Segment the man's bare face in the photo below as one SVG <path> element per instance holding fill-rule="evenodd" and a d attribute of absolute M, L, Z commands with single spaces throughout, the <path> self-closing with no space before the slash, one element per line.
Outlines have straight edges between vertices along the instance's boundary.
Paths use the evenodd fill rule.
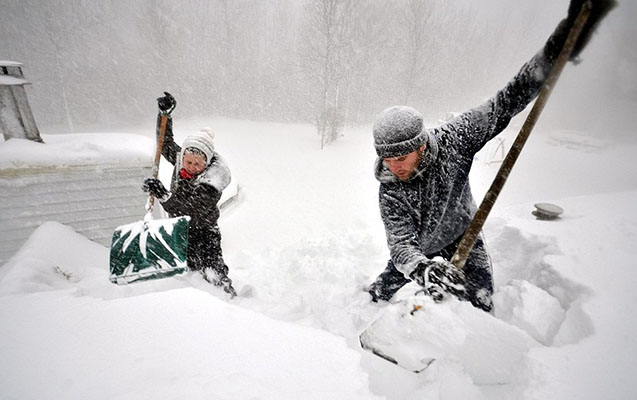
<path fill-rule="evenodd" d="M 408 181 L 416 172 L 417 168 L 420 163 L 426 145 L 422 145 L 421 147 L 414 151 L 405 155 L 396 157 L 384 158 L 384 161 L 387 165 L 392 173 L 402 181 Z"/>

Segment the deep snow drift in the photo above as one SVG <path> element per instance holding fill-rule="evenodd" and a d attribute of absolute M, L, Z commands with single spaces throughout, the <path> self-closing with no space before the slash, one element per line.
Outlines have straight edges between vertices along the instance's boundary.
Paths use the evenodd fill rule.
<path fill-rule="evenodd" d="M 486 344 L 461 325 L 451 325 L 448 333 L 473 340 L 470 352 L 442 356 L 420 375 L 409 373 L 359 349 L 358 335 L 388 304 L 371 304 L 363 288 L 384 268 L 388 253 L 377 207 L 377 185 L 371 172 L 374 158 L 370 129 L 347 129 L 344 138 L 321 151 L 311 126 L 221 120 L 181 121 L 175 116 L 177 141 L 205 125 L 215 129 L 217 150 L 226 158 L 241 187 L 240 200 L 225 210 L 220 221 L 226 261 L 241 296 L 232 300 L 194 275 L 119 287 L 108 282 L 108 249 L 86 239 L 55 221 L 42 225 L 0 271 L 0 380 L 4 398 L 96 398 L 345 399 L 368 398 L 409 399 L 463 399 L 631 398 L 637 390 L 632 374 L 637 354 L 634 286 L 637 279 L 635 239 L 637 232 L 637 167 L 633 159 L 637 145 L 608 143 L 577 132 L 557 132 L 538 126 L 528 143 L 484 229 L 494 261 L 496 320 L 516 334 L 505 337 L 519 344 L 517 336 L 532 344 L 515 364 L 505 384 L 486 385 L 482 378 L 500 367 L 491 364 Z M 476 199 L 481 197 L 498 167 L 496 141 L 481 152 L 471 175 Z M 550 201 L 566 209 L 560 220 L 542 222 L 531 215 L 534 202 Z M 454 309 L 465 305 L 451 303 L 437 310 L 452 319 Z M 167 180 L 171 171 L 166 162 L 160 174 Z M 510 146 L 514 128 L 502 135 Z M 0 147 L 20 146 L 10 141 Z"/>

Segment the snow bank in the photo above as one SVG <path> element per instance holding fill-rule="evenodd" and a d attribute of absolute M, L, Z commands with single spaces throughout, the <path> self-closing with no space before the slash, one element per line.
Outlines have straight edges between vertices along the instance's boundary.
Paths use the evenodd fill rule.
<path fill-rule="evenodd" d="M 320 330 L 275 320 L 218 299 L 205 291 L 194 288 L 180 288 L 108 300 L 91 296 L 91 274 L 106 286 L 105 249 L 81 237 L 65 226 L 50 222 L 37 230 L 26 245 L 2 270 L 9 270 L 1 280 L 0 320 L 5 321 L 0 329 L 3 342 L 12 346 L 0 346 L 0 385 L 8 398 L 78 398 L 128 399 L 151 398 L 209 398 L 226 399 L 249 398 L 274 399 L 374 399 L 368 388 L 367 376 L 360 368 L 360 356 L 346 344 L 344 339 Z"/>
<path fill-rule="evenodd" d="M 0 354 L 3 360 L 0 379 L 4 395 L 10 398 L 88 398 L 99 399 L 180 398 L 207 398 L 226 399 L 249 398 L 278 399 L 366 399 L 374 397 L 367 388 L 366 375 L 360 370 L 358 354 L 347 347 L 343 339 L 319 330 L 277 321 L 224 302 L 197 289 L 178 289 L 106 302 L 96 298 L 64 296 L 50 293 L 41 293 L 26 297 L 5 298 L 0 309 L 1 319 L 12 322 L 3 328 L 3 338 L 13 345 L 3 346 Z M 31 329 L 37 320 L 38 330 Z"/>
<path fill-rule="evenodd" d="M 511 232 L 525 232 L 528 249 L 535 248 L 526 252 L 527 257 L 516 262 L 498 265 L 512 276 L 522 277 L 545 292 L 534 297 L 532 302 L 524 301 L 528 309 L 518 314 L 522 316 L 537 315 L 544 312 L 544 319 L 523 317 L 526 321 L 537 320 L 536 329 L 556 323 L 562 317 L 554 302 L 547 308 L 536 308 L 546 302 L 546 292 L 557 299 L 564 310 L 563 321 L 549 346 L 533 348 L 527 355 L 524 372 L 519 377 L 525 387 L 523 392 L 527 398 L 629 399 L 637 392 L 637 383 L 632 377 L 637 355 L 637 342 L 630 339 L 637 328 L 637 317 L 629 311 L 637 307 L 637 299 L 634 295 L 634 284 L 637 280 L 635 236 L 637 232 L 637 217 L 634 206 L 637 202 L 637 190 L 559 199 L 554 202 L 566 209 L 561 219 L 554 221 L 541 221 L 528 217 L 532 204 L 516 206 L 506 210 L 507 220 L 496 221 L 489 229 L 495 240 L 490 243 L 496 249 L 495 260 L 510 249 L 499 245 L 513 242 Z M 627 167 L 624 173 L 630 173 L 631 169 Z"/>
<path fill-rule="evenodd" d="M 523 280 L 513 280 L 507 285 L 499 288 L 498 292 L 493 296 L 495 314 L 498 318 L 522 329 L 537 341 L 549 346 L 553 337 L 557 332 L 565 317 L 565 313 L 558 300 L 543 290 Z"/>
<path fill-rule="evenodd" d="M 43 224 L 34 232 L 20 249 L 0 270 L 0 295 L 36 293 L 45 291 L 60 290 L 66 290 L 74 288 L 74 284 L 97 277 L 107 278 L 108 266 L 108 249 L 79 235 L 70 227 L 54 222 L 49 222 Z"/>

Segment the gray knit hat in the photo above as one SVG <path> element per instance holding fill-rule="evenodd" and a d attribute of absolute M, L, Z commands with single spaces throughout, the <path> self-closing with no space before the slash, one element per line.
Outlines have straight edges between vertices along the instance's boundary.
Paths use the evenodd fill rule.
<path fill-rule="evenodd" d="M 210 164 L 214 154 L 214 133 L 208 128 L 204 128 L 199 132 L 193 135 L 188 136 L 184 141 L 182 147 L 182 157 L 186 152 L 190 152 L 190 149 L 194 149 L 198 150 L 205 155 L 207 164 Z"/>
<path fill-rule="evenodd" d="M 394 106 L 384 110 L 378 117 L 373 127 L 374 144 L 378 157 L 382 158 L 395 157 L 404 155 L 413 152 L 425 143 L 427 138 L 426 132 L 423 128 L 423 117 L 418 111 L 410 107 L 404 106 Z"/>

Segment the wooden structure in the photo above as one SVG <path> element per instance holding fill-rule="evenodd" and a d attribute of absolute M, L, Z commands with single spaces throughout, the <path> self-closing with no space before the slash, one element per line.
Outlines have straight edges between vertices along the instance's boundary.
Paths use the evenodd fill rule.
<path fill-rule="evenodd" d="M 109 246 L 114 231 L 117 226 L 141 220 L 145 214 L 145 204 L 148 197 L 140 188 L 141 182 L 152 173 L 150 160 L 146 163 L 139 163 L 128 165 L 98 165 L 54 166 L 12 169 L 0 169 L 0 252 L 0 266 L 4 264 L 24 243 L 37 227 L 48 221 L 56 221 L 72 227 L 75 231 L 105 246 Z"/>
<path fill-rule="evenodd" d="M 0 131 L 6 140 L 13 138 L 24 138 L 38 142 L 42 142 L 39 131 L 35 122 L 26 94 L 25 85 L 31 84 L 24 79 L 21 63 L 10 61 L 0 61 Z"/>

